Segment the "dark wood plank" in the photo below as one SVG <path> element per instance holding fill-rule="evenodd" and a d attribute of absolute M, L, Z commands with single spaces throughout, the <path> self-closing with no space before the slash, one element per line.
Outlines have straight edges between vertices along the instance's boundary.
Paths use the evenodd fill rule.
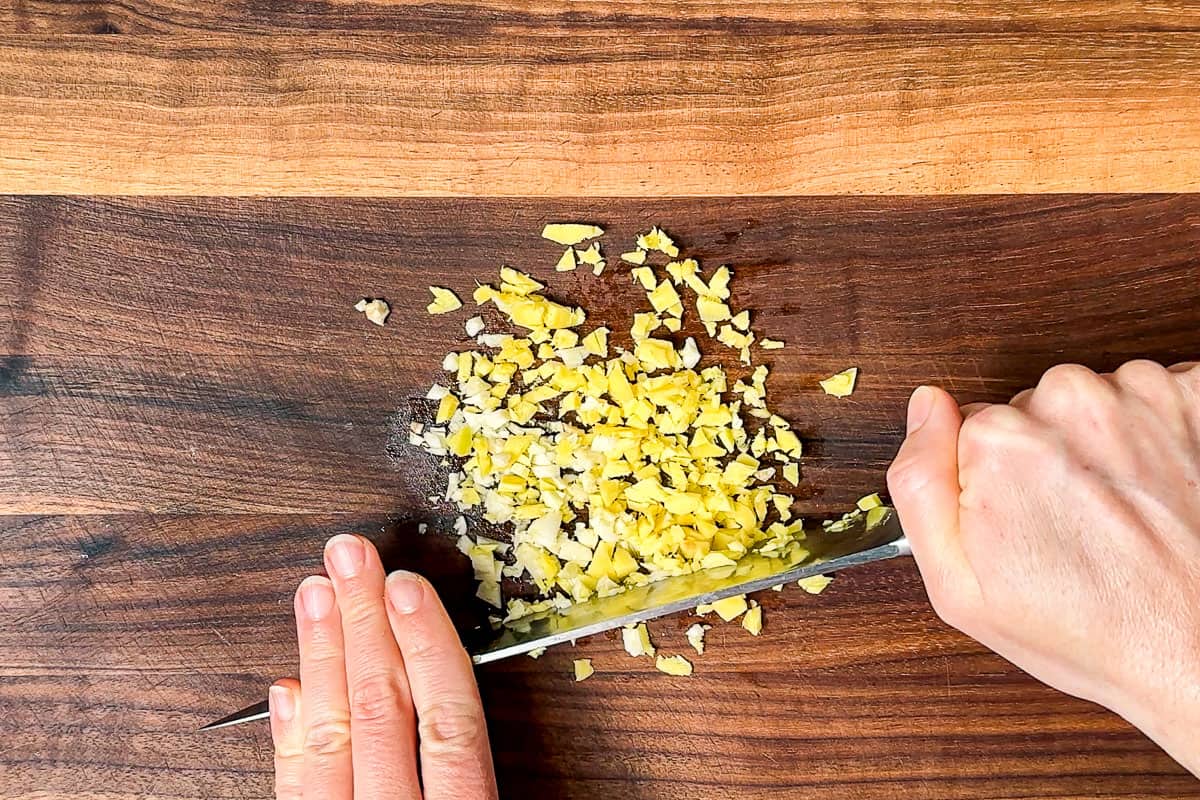
<path fill-rule="evenodd" d="M 429 506 L 433 466 L 406 446 L 386 452 L 394 414 L 410 413 L 429 384 L 439 378 L 442 353 L 464 346 L 463 312 L 432 320 L 424 311 L 426 283 L 450 285 L 466 294 L 475 280 L 489 280 L 500 261 L 530 268 L 563 296 L 579 298 L 596 318 L 621 330 L 641 295 L 616 268 L 601 277 L 548 271 L 557 251 L 535 235 L 547 217 L 594 218 L 613 223 L 614 248 L 638 226 L 663 220 L 710 263 L 735 263 L 734 301 L 757 311 L 764 332 L 787 339 L 789 348 L 771 354 L 773 403 L 804 432 L 810 451 L 804 491 L 810 513 L 832 513 L 881 482 L 898 442 L 906 393 L 921 382 L 941 382 L 964 400 L 1003 400 L 1057 361 L 1073 359 L 1106 370 L 1135 354 L 1175 362 L 1200 353 L 1200 197 L 768 200 L 545 205 L 522 201 L 133 201 L 12 199 L 0 203 L 0 288 L 11 300 L 0 312 L 9 324 L 0 379 L 3 449 L 0 465 L 0 509 L 7 513 L 361 512 Z M 853 363 L 864 371 L 858 394 L 839 403 L 818 392 L 816 380 Z M 350 306 L 362 293 L 387 295 L 396 310 L 385 328 L 370 327 Z M 728 364 L 729 351 L 713 345 L 705 350 Z"/>
<path fill-rule="evenodd" d="M 65 356 L 169 352 L 229 356 L 388 355 L 398 378 L 418 365 L 432 376 L 443 352 L 461 344 L 463 312 L 432 320 L 425 311 L 428 284 L 447 285 L 467 297 L 477 281 L 492 281 L 503 262 L 548 280 L 554 291 L 583 300 L 594 317 L 627 326 L 630 301 L 643 302 L 621 268 L 602 275 L 552 272 L 560 250 L 537 236 L 547 219 L 589 219 L 608 226 L 607 247 L 618 252 L 651 223 L 661 223 L 706 264 L 734 265 L 733 303 L 756 310 L 765 332 L 788 340 L 787 355 L 918 354 L 944 358 L 993 358 L 1007 353 L 1140 353 L 1194 347 L 1200 291 L 1200 195 L 904 198 L 723 198 L 690 200 L 354 199 L 96 199 L 0 197 L 0 295 L 0 353 Z M 364 294 L 383 295 L 395 311 L 383 330 L 365 324 L 350 308 Z"/>
<path fill-rule="evenodd" d="M 212 34 L 121 36 L 0 34 L 0 193 L 79 194 L 626 197 L 890 193 L 905 194 L 1197 191 L 1200 185 L 1200 36 L 1198 32 L 785 35 L 725 31 L 583 32 L 539 27 L 452 35 L 425 31 L 410 33 Z"/>
<path fill-rule="evenodd" d="M 767 628 L 757 640 L 735 626 L 715 628 L 693 679 L 672 679 L 625 655 L 616 638 L 599 636 L 533 661 L 522 657 L 480 670 L 505 797 L 771 798 L 1060 798 L 1200 798 L 1200 785 L 1115 716 L 1042 687 L 932 618 L 912 564 L 896 563 L 842 575 L 825 594 L 813 598 L 795 589 L 765 594 Z M 356 529 L 380 542 L 392 563 L 424 569 L 460 609 L 470 578 L 449 540 L 414 534 L 411 519 L 376 516 L 178 516 L 0 517 L 0 794 L 7 798 L 269 798 L 269 741 L 261 725 L 201 736 L 195 727 L 260 695 L 271 678 L 295 671 L 289 593 L 302 576 L 318 568 L 321 543 L 331 533 Z M 654 625 L 657 644 L 672 652 L 685 648 L 682 617 Z M 583 685 L 570 680 L 570 658 L 592 657 L 599 673 Z"/>
<path fill-rule="evenodd" d="M 461 314 L 430 320 L 422 286 L 443 283 L 465 291 L 505 262 L 529 269 L 615 327 L 628 324 L 632 291 L 621 276 L 553 275 L 554 248 L 535 237 L 545 219 L 583 217 L 608 224 L 617 240 L 657 220 L 708 261 L 738 266 L 734 292 L 789 349 L 771 354 L 775 401 L 809 441 L 804 501 L 812 513 L 834 510 L 879 485 L 897 443 L 905 395 L 917 382 L 940 381 L 964 400 L 1005 398 L 1057 360 L 1074 359 L 1105 369 L 1134 354 L 1179 361 L 1200 352 L 1200 196 L 1103 197 L 823 198 L 670 201 L 0 199 L 0 515 L 0 602 L 0 796 L 104 798 L 266 796 L 270 781 L 261 729 L 199 739 L 193 726 L 258 696 L 270 677 L 288 672 L 294 659 L 287 596 L 333 532 L 362 529 L 385 543 L 391 556 L 435 575 L 468 627 L 470 579 L 448 539 L 411 533 L 418 519 L 446 529 L 452 514 L 427 498 L 434 467 L 401 448 L 388 455 L 389 419 L 437 376 L 441 353 L 462 345 Z M 1196 783 L 1113 716 L 1040 687 L 932 620 L 911 565 L 895 564 L 847 576 L 822 597 L 767 594 L 768 635 L 754 641 L 737 629 L 718 632 L 695 680 L 674 682 L 627 658 L 610 637 L 579 645 L 602 673 L 579 687 L 568 680 L 570 650 L 482 671 L 502 778 L 509 796 L 620 797 L 1076 798 L 1200 796 Z M 864 369 L 860 392 L 838 403 L 816 391 L 815 379 L 852 363 Z M 349 307 L 362 294 L 388 296 L 397 311 L 383 329 L 370 326 Z M 663 646 L 682 649 L 682 618 L 658 625 Z"/>
<path fill-rule="evenodd" d="M 536 0 L 453 0 L 437 3 L 415 0 L 341 2 L 325 0 L 283 5 L 265 0 L 227 0 L 205 3 L 194 0 L 24 0 L 0 6 L 0 31 L 8 33 L 85 34 L 105 35 L 223 31 L 250 33 L 329 31 L 438 32 L 457 36 L 537 28 L 592 32 L 612 36 L 719 29 L 778 34 L 788 32 L 874 32 L 1151 31 L 1200 29 L 1200 7 L 1192 0 L 1153 2 L 1146 0 L 1075 0 L 1048 4 L 1031 0 L 974 0 L 934 3 L 923 0 L 876 0 L 870 3 L 841 3 L 830 0 L 671 0 L 649 4 L 625 0 L 575 0 L 567 4 Z"/>
<path fill-rule="evenodd" d="M 78 362 L 64 357 L 8 358 L 9 376 L 0 391 L 0 431 L 5 454 L 0 458 L 0 514 L 157 513 L 371 513 L 383 509 L 431 509 L 432 514 L 453 517 L 453 509 L 435 498 L 444 488 L 436 462 L 392 433 L 427 406 L 420 398 L 437 373 L 432 351 L 422 360 L 377 356 L 266 358 L 189 356 L 89 357 Z M 885 471 L 902 438 L 905 401 L 912 388 L 924 382 L 940 383 L 964 401 L 1002 401 L 1035 382 L 1045 369 L 1066 357 L 1112 370 L 1126 358 L 1094 349 L 1060 354 L 998 354 L 994 356 L 810 355 L 779 358 L 770 386 L 774 408 L 794 423 L 807 445 L 800 509 L 812 515 L 839 514 L 865 493 L 883 488 Z M 852 364 L 863 370 L 857 394 L 840 403 L 822 394 L 815 381 Z M 1147 347 L 1143 353 L 1173 363 L 1200 354 L 1199 342 L 1191 350 Z"/>

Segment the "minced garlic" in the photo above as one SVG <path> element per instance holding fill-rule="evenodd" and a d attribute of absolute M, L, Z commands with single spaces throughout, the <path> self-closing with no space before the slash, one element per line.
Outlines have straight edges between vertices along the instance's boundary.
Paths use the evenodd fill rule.
<path fill-rule="evenodd" d="M 362 312 L 369 321 L 378 326 L 383 326 L 390 312 L 390 308 L 386 302 L 380 299 L 367 299 L 365 298 L 358 301 L 354 306 L 355 310 Z"/>

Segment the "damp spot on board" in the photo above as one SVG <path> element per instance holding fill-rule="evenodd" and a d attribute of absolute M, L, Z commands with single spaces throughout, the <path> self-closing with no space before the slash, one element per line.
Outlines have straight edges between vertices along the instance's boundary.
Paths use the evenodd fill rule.
<path fill-rule="evenodd" d="M 0 395 L 15 394 L 30 366 L 30 357 L 21 355 L 0 356 Z"/>
<path fill-rule="evenodd" d="M 81 554 L 84 559 L 93 559 L 105 555 L 114 549 L 119 543 L 119 538 L 112 536 L 94 536 L 80 542 L 80 548 Z"/>

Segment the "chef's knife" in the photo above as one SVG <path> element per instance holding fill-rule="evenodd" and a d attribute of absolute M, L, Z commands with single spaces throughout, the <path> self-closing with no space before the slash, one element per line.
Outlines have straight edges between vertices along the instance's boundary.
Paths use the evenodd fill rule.
<path fill-rule="evenodd" d="M 550 610 L 522 617 L 502 625 L 493 639 L 472 653 L 474 664 L 483 664 L 689 609 L 732 596 L 754 592 L 809 577 L 909 554 L 910 550 L 897 517 L 891 509 L 883 509 L 870 514 L 860 514 L 806 533 L 806 538 L 773 555 L 750 554 L 733 565 L 716 567 L 677 577 L 671 577 L 606 597 L 596 597 L 560 610 Z M 267 702 L 261 702 L 205 726 L 202 731 L 267 718 Z"/>

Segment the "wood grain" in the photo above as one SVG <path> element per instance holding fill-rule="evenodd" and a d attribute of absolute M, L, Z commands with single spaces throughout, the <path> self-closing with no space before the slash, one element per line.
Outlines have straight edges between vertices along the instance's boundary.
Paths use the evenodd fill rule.
<path fill-rule="evenodd" d="M 1105 352 L 1127 354 L 1193 346 L 1200 288 L 1194 278 L 1200 260 L 1200 200 L 1195 195 L 1161 196 L 782 198 L 683 200 L 382 199 L 374 200 L 0 198 L 0 293 L 11 301 L 0 305 L 0 352 L 15 355 L 129 355 L 161 353 L 225 356 L 386 356 L 398 360 L 395 377 L 420 366 L 419 384 L 438 374 L 439 355 L 464 343 L 464 312 L 434 320 L 425 311 L 428 285 L 446 285 L 467 297 L 477 281 L 493 281 L 502 263 L 529 271 L 620 329 L 640 298 L 622 269 L 600 276 L 552 271 L 561 249 L 537 235 L 548 219 L 586 219 L 606 225 L 605 249 L 620 249 L 651 224 L 662 224 L 707 265 L 733 265 L 735 302 L 756 311 L 759 328 L 802 355 L 917 354 L 933 357 L 995 357 L 1008 353 Z M 395 311 L 385 328 L 364 325 L 349 307 L 365 294 L 385 296 Z"/>
<path fill-rule="evenodd" d="M 384 452 L 394 418 L 424 407 L 419 398 L 441 375 L 441 355 L 467 343 L 461 324 L 468 311 L 431 320 L 423 285 L 451 285 L 466 297 L 475 281 L 491 281 L 500 261 L 525 268 L 617 330 L 625 330 L 644 296 L 617 267 L 600 277 L 552 272 L 558 249 L 535 235 L 546 218 L 595 219 L 609 226 L 614 249 L 652 221 L 662 222 L 707 263 L 735 265 L 734 303 L 754 310 L 761 330 L 790 344 L 771 356 L 773 401 L 808 441 L 806 502 L 811 513 L 835 513 L 881 481 L 901 436 L 900 423 L 907 393 L 920 382 L 941 382 L 965 400 L 1003 400 L 1066 357 L 1106 370 L 1137 354 L 1172 363 L 1200 355 L 1200 201 L 1189 197 L 752 200 L 541 204 L 528 201 L 253 201 L 14 199 L 1 204 L 0 289 L 8 297 L 6 357 L 0 364 L 0 401 L 5 446 L 0 459 L 0 511 L 7 513 L 330 513 L 428 505 L 434 467 L 407 446 Z M 853 363 L 863 370 L 859 394 L 839 404 L 819 392 L 816 381 Z M 385 328 L 370 327 L 351 307 L 357 297 L 380 294 L 392 300 L 393 316 Z M 706 345 L 707 354 L 732 368 L 730 350 Z"/>
<path fill-rule="evenodd" d="M 767 631 L 756 640 L 736 626 L 712 630 L 709 649 L 691 680 L 671 679 L 626 656 L 616 638 L 599 636 L 533 661 L 521 657 L 479 671 L 505 797 L 766 798 L 1037 798 L 1199 797 L 1200 785 L 1114 715 L 1044 688 L 933 619 L 911 563 L 880 566 L 840 577 L 829 591 L 816 599 L 794 589 L 765 595 Z M 358 530 L 430 570 L 448 597 L 462 597 L 465 566 L 446 540 L 440 561 L 422 538 L 405 523 L 369 516 L 152 516 L 0 517 L 0 737 L 0 790 L 6 798 L 265 798 L 270 796 L 269 747 L 265 729 L 255 725 L 216 734 L 197 734 L 194 727 L 261 695 L 270 679 L 296 669 L 288 597 L 296 582 L 319 565 L 320 543 L 333 531 Z M 666 650 L 685 648 L 682 617 L 655 625 L 656 642 Z M 584 685 L 570 680 L 570 658 L 591 657 L 599 673 Z"/>
<path fill-rule="evenodd" d="M 925 0 L 877 0 L 867 3 L 843 3 L 830 0 L 671 0 L 649 4 L 629 0 L 550 2 L 546 0 L 448 0 L 436 4 L 418 0 L 329 0 L 283 5 L 262 0 L 227 0 L 207 3 L 194 0 L 128 0 L 118 3 L 83 0 L 13 0 L 0 6 L 0 33 L 91 34 L 203 33 L 217 31 L 248 33 L 293 33 L 309 31 L 367 31 L 440 33 L 457 35 L 547 28 L 621 35 L 631 32 L 713 30 L 768 33 L 927 32 L 1171 31 L 1200 29 L 1200 5 L 1192 0 L 1143 1 L 1065 0 L 1049 4 L 1030 0 L 961 0 L 957 2 L 929 2 Z"/>
<path fill-rule="evenodd" d="M 646 32 L 616 37 L 541 27 L 535 31 L 469 33 L 453 38 L 431 33 L 81 37 L 0 35 L 0 192 L 26 193 L 303 195 L 624 196 L 1194 191 L 1200 184 L 1200 33 L 793 35 Z"/>
<path fill-rule="evenodd" d="M 709 264 L 733 263 L 735 304 L 757 310 L 756 324 L 790 345 L 771 356 L 773 398 L 807 439 L 804 503 L 811 514 L 833 511 L 876 487 L 898 442 L 904 398 L 918 382 L 941 382 L 963 400 L 1004 399 L 1058 360 L 1079 360 L 1105 370 L 1136 354 L 1173 362 L 1200 355 L 1200 195 L 1121 196 L 634 199 L 237 199 L 0 197 L 0 531 L 0 796 L 17 800 L 270 797 L 268 745 L 261 727 L 200 737 L 194 727 L 258 697 L 272 678 L 295 670 L 289 595 L 302 576 L 318 569 L 322 541 L 337 531 L 362 531 L 381 543 L 390 562 L 432 575 L 466 631 L 477 619 L 468 570 L 447 536 L 454 513 L 427 500 L 436 467 L 402 447 L 388 454 L 389 420 L 439 375 L 440 354 L 463 345 L 462 313 L 430 319 L 423 287 L 437 282 L 465 292 L 506 262 L 548 279 L 556 295 L 581 299 L 594 319 L 625 327 L 638 296 L 615 267 L 603 276 L 553 274 L 556 248 L 535 235 L 546 219 L 590 219 L 610 227 L 610 249 L 655 220 Z M 505 797 L 967 799 L 1200 797 L 1200 785 L 1127 725 L 1102 709 L 1056 694 L 935 621 L 910 562 L 844 574 L 824 596 L 766 592 L 767 630 L 758 640 L 738 628 L 718 629 L 694 679 L 675 681 L 625 656 L 615 638 L 601 636 L 535 661 L 520 658 L 479 671 Z M 819 393 L 815 380 L 852 363 L 864 370 L 858 393 L 840 403 Z M 350 308 L 361 295 L 384 295 L 396 310 L 386 327 L 372 327 Z M 657 624 L 655 641 L 671 652 L 685 647 L 683 617 Z M 581 686 L 570 681 L 570 658 L 593 657 L 598 675 Z"/>

